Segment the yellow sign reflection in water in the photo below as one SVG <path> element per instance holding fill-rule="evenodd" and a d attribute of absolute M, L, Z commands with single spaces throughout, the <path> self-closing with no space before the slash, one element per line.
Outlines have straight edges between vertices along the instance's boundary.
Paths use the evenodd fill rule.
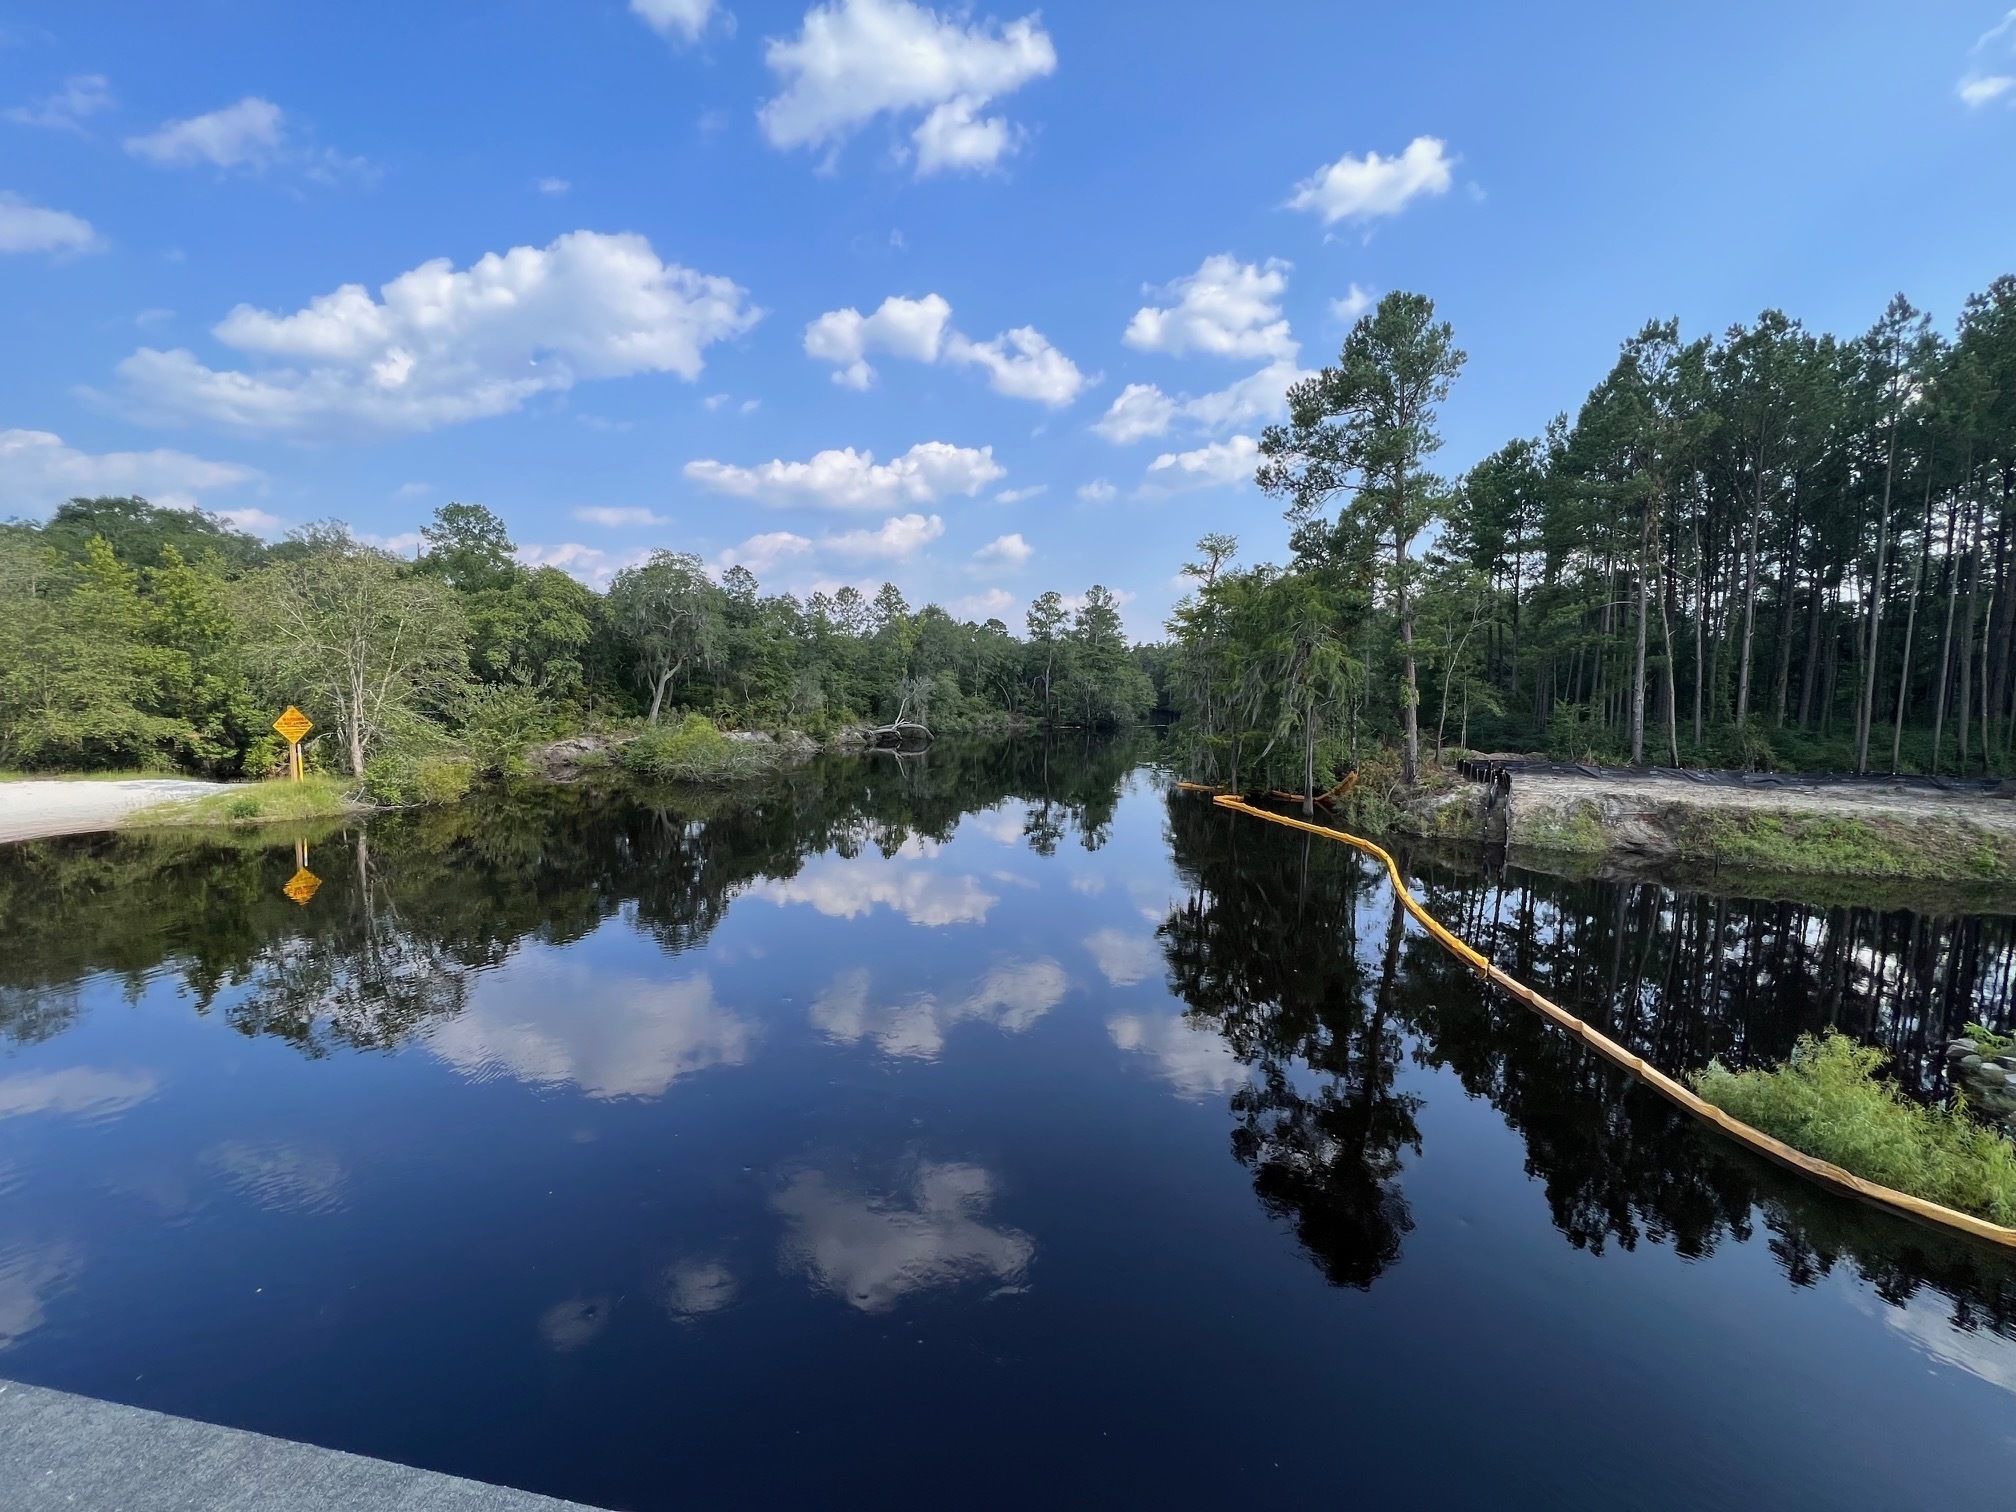
<path fill-rule="evenodd" d="M 321 879 L 307 868 L 308 851 L 307 841 L 305 837 L 296 841 L 297 871 L 283 887 L 283 894 L 304 908 L 312 899 L 321 885 Z"/>

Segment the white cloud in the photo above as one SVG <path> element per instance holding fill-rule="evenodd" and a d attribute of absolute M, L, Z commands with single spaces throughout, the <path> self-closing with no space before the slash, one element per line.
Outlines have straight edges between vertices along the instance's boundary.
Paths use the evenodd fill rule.
<path fill-rule="evenodd" d="M 910 513 L 888 519 L 876 530 L 859 529 L 825 537 L 822 544 L 832 551 L 847 557 L 883 560 L 904 560 L 944 534 L 944 525 L 940 516 Z"/>
<path fill-rule="evenodd" d="M 948 340 L 946 354 L 949 361 L 980 366 L 989 373 L 990 387 L 1003 396 L 1033 400 L 1055 408 L 1070 404 L 1090 381 L 1074 363 L 1032 327 L 1017 327 L 988 342 L 975 342 L 954 331 Z"/>
<path fill-rule="evenodd" d="M 398 486 L 393 493 L 393 499 L 407 501 L 423 497 L 432 491 L 432 485 L 421 481 L 408 481 Z"/>
<path fill-rule="evenodd" d="M 1258 446 L 1253 437 L 1241 434 L 1188 452 L 1161 454 L 1148 466 L 1144 488 L 1152 492 L 1173 492 L 1243 482 L 1251 479 L 1257 467 Z"/>
<path fill-rule="evenodd" d="M 117 1115 L 153 1096 L 159 1084 L 153 1071 L 119 1071 L 79 1066 L 22 1072 L 0 1079 L 0 1119 L 40 1113 L 54 1113 L 98 1120 Z"/>
<path fill-rule="evenodd" d="M 672 980 L 602 974 L 542 951 L 519 955 L 511 971 L 483 976 L 464 1012 L 437 1024 L 427 1037 L 431 1051 L 471 1079 L 486 1080 L 502 1075 L 536 1086 L 573 1086 L 595 1099 L 659 1098 L 678 1080 L 713 1067 L 741 1065 L 753 1053 L 758 1027 L 718 1003 L 706 972 Z"/>
<path fill-rule="evenodd" d="M 1994 57 L 1998 61 L 1992 68 L 1984 68 L 1978 63 L 1972 64 L 1956 85 L 1956 95 L 1970 108 L 1979 108 L 2016 90 L 2016 75 L 1994 70 L 2006 66 L 2006 60 L 2016 57 L 2016 10 L 2010 10 L 1998 24 L 1980 36 L 1970 49 L 1969 58 L 1979 59 Z"/>
<path fill-rule="evenodd" d="M 1360 158 L 1346 154 L 1297 185 L 1288 207 L 1317 213 L 1327 227 L 1345 219 L 1364 220 L 1397 214 L 1419 195 L 1440 196 L 1450 188 L 1455 160 L 1448 156 L 1442 140 L 1423 135 L 1414 139 L 1399 155 L 1388 159 L 1373 151 Z"/>
<path fill-rule="evenodd" d="M 354 540 L 386 552 L 412 559 L 417 558 L 426 539 L 417 531 L 400 532 L 389 535 L 384 535 L 351 529 L 350 534 Z"/>
<path fill-rule="evenodd" d="M 998 897 L 984 890 L 973 876 L 942 874 L 899 858 L 862 854 L 850 860 L 822 859 L 810 863 L 794 878 L 758 882 L 751 895 L 781 906 L 806 904 L 824 916 L 849 919 L 872 913 L 881 906 L 905 917 L 911 924 L 926 927 L 983 923 Z"/>
<path fill-rule="evenodd" d="M 67 77 L 61 89 L 41 99 L 6 110 L 5 118 L 16 123 L 84 134 L 84 120 L 111 107 L 113 100 L 107 79 L 103 75 L 89 74 Z"/>
<path fill-rule="evenodd" d="M 1346 295 L 1330 300 L 1330 309 L 1333 316 L 1345 325 L 1352 325 L 1371 308 L 1374 302 L 1373 294 L 1354 282 L 1349 285 Z"/>
<path fill-rule="evenodd" d="M 26 252 L 72 253 L 99 250 L 103 244 L 88 221 L 71 213 L 37 206 L 10 192 L 0 191 L 0 254 Z"/>
<path fill-rule="evenodd" d="M 1084 502 L 1097 504 L 1111 501 L 1117 494 L 1117 488 L 1108 480 L 1101 478 L 1082 485 L 1076 490 L 1077 497 Z"/>
<path fill-rule="evenodd" d="M 45 1302 L 74 1278 L 81 1266 L 81 1253 L 72 1245 L 60 1243 L 36 1247 L 11 1247 L 0 1251 L 0 1352 L 8 1349 L 46 1322 Z"/>
<path fill-rule="evenodd" d="M 323 1213 L 342 1207 L 347 1178 L 341 1163 L 332 1156 L 276 1141 L 256 1142 L 230 1140 L 204 1151 L 200 1158 L 205 1165 L 219 1172 L 239 1194 L 260 1209 L 276 1212 Z"/>
<path fill-rule="evenodd" d="M 897 118 L 927 112 L 912 134 L 919 176 L 946 170 L 990 169 L 1017 147 L 1021 132 L 1003 118 L 980 114 L 990 102 L 1056 70 L 1056 49 L 1034 14 L 1004 25 L 991 21 L 968 24 L 906 0 L 832 0 L 807 11 L 799 35 L 767 43 L 764 60 L 779 80 L 780 92 L 758 111 L 765 137 L 776 147 L 837 147 L 879 114 Z"/>
<path fill-rule="evenodd" d="M 852 307 L 827 312 L 807 325 L 803 345 L 808 355 L 836 364 L 833 382 L 862 391 L 874 381 L 874 370 L 865 359 L 871 349 L 930 364 L 938 359 L 951 318 L 951 306 L 935 292 L 915 301 L 898 295 L 887 297 L 872 315 L 864 316 Z"/>
<path fill-rule="evenodd" d="M 1159 958 L 1153 940 L 1146 937 L 1126 934 L 1116 929 L 1109 928 L 1098 931 L 1084 940 L 1083 945 L 1109 983 L 1115 986 L 1134 986 L 1155 971 Z"/>
<path fill-rule="evenodd" d="M 254 506 L 216 511 L 218 517 L 236 529 L 269 539 L 280 532 L 285 523 L 278 517 Z"/>
<path fill-rule="evenodd" d="M 553 196 L 566 195 L 571 189 L 571 183 L 566 179 L 555 177 L 542 177 L 537 181 L 535 186 L 539 192 Z"/>
<path fill-rule="evenodd" d="M 686 42 L 698 40 L 715 10 L 715 0 L 630 0 L 629 10 L 661 36 Z"/>
<path fill-rule="evenodd" d="M 1025 1031 L 1062 999 L 1069 983 L 1060 965 L 1050 959 L 998 965 L 964 997 L 945 1001 L 926 991 L 898 1003 L 877 1005 L 870 998 L 870 974 L 865 968 L 840 972 L 810 1007 L 811 1023 L 831 1040 L 850 1044 L 870 1039 L 885 1055 L 932 1060 L 942 1052 L 948 1031 L 959 1022 L 985 1022 L 1011 1034 Z"/>
<path fill-rule="evenodd" d="M 625 553 L 614 553 L 580 543 L 569 542 L 550 545 L 535 544 L 521 545 L 516 552 L 517 560 L 527 567 L 556 567 L 590 586 L 602 588 L 621 570 L 644 560 L 651 554 L 647 548 Z"/>
<path fill-rule="evenodd" d="M 968 1164 L 920 1164 L 899 1193 L 856 1192 L 820 1171 L 800 1171 L 771 1203 L 788 1226 L 781 1257 L 787 1268 L 803 1273 L 817 1289 L 830 1292 L 865 1314 L 888 1313 L 910 1293 L 990 1280 L 1004 1287 L 1020 1286 L 1035 1253 L 1034 1241 L 1015 1229 L 989 1227 L 978 1220 L 993 1199 L 993 1179 L 986 1170 Z"/>
<path fill-rule="evenodd" d="M 669 524 L 668 520 L 643 507 L 613 507 L 585 506 L 572 509 L 571 514 L 575 519 L 608 528 L 640 528 Z"/>
<path fill-rule="evenodd" d="M 659 372 L 697 378 L 706 347 L 744 332 L 762 315 L 734 282 L 661 261 L 641 234 L 580 231 L 564 234 L 544 249 L 526 246 L 487 255 L 462 272 L 444 258 L 427 262 L 383 285 L 376 299 L 360 284 L 347 284 L 288 315 L 240 305 L 212 333 L 228 346 L 272 363 L 255 371 L 212 370 L 186 350 L 140 349 L 118 367 L 138 413 L 161 421 L 200 420 L 249 431 L 299 433 L 351 428 L 414 432 L 515 411 L 536 395 L 567 390 L 578 381 Z"/>
<path fill-rule="evenodd" d="M 163 166 L 190 166 L 206 162 L 223 169 L 242 168 L 257 170 L 278 162 L 286 141 L 285 115 L 279 106 L 256 96 L 248 96 L 235 104 L 207 114 L 165 123 L 153 133 L 126 139 L 127 151 Z"/>
<path fill-rule="evenodd" d="M 999 536 L 973 554 L 972 561 L 979 568 L 986 571 L 1003 570 L 1013 571 L 1025 566 L 1034 554 L 1034 550 L 1018 532 Z"/>
<path fill-rule="evenodd" d="M 1085 606 L 1087 596 L 1082 593 L 1067 593 L 1060 595 L 1061 606 L 1068 612 L 1074 613 Z M 1123 607 L 1132 602 L 1139 596 L 1132 591 L 1123 589 L 1110 589 L 1111 597 L 1116 606 Z"/>
<path fill-rule="evenodd" d="M 767 572 L 785 559 L 802 555 L 812 550 L 814 544 L 809 538 L 787 531 L 777 531 L 755 535 L 741 543 L 720 553 L 719 564 L 723 568 L 740 565 L 760 575 Z"/>
<path fill-rule="evenodd" d="M 236 464 L 212 461 L 177 451 L 87 453 L 65 446 L 57 434 L 14 428 L 0 432 L 0 510 L 38 515 L 71 497 L 132 494 L 191 502 L 190 495 L 239 485 L 261 477 L 256 470 Z"/>
<path fill-rule="evenodd" d="M 1221 431 L 1281 415 L 1288 386 L 1308 376 L 1293 359 L 1279 360 L 1224 389 L 1194 397 L 1172 398 L 1154 384 L 1130 384 L 1092 429 L 1115 444 L 1128 444 L 1147 437 L 1163 435 L 1179 421 L 1206 431 Z"/>
<path fill-rule="evenodd" d="M 748 468 L 702 458 L 685 464 L 684 476 L 712 491 L 773 504 L 849 510 L 887 509 L 903 504 L 929 505 L 953 493 L 972 496 L 1007 473 L 993 458 L 991 446 L 977 449 L 960 447 L 942 442 L 924 442 L 886 464 L 876 464 L 872 453 L 851 448 L 822 451 L 806 462 L 775 460 Z"/>
<path fill-rule="evenodd" d="M 1135 313 L 1124 334 L 1125 342 L 1139 349 L 1178 355 L 1194 352 L 1231 357 L 1293 359 L 1298 349 L 1278 303 L 1286 288 L 1289 264 L 1273 258 L 1263 264 L 1243 263 L 1230 254 L 1215 254 L 1204 259 L 1197 272 L 1150 293 L 1174 302 L 1166 306 L 1144 306 Z"/>
<path fill-rule="evenodd" d="M 876 375 L 866 357 L 878 351 L 927 364 L 943 361 L 986 369 L 993 390 L 1009 397 L 1030 399 L 1056 407 L 1070 403 L 1090 380 L 1033 327 L 1017 327 L 987 342 L 977 342 L 951 328 L 952 306 L 936 292 L 919 299 L 891 295 L 869 316 L 849 306 L 823 314 L 807 325 L 803 345 L 810 356 L 835 364 L 834 383 L 858 390 L 868 389 Z"/>
<path fill-rule="evenodd" d="M 963 596 L 953 601 L 948 607 L 953 614 L 962 619 L 983 622 L 992 618 L 1002 619 L 1005 624 L 1008 613 L 1017 605 L 1018 600 L 1004 589 L 994 586 L 977 594 Z"/>
<path fill-rule="evenodd" d="M 1108 1033 L 1117 1048 L 1147 1055 L 1155 1062 L 1157 1074 L 1174 1087 L 1178 1096 L 1190 1101 L 1226 1093 L 1247 1079 L 1247 1072 L 1221 1035 L 1195 1027 L 1174 1015 L 1117 1015 L 1108 1021 Z"/>
<path fill-rule="evenodd" d="M 993 502 L 1004 504 L 1013 504 L 1039 497 L 1048 492 L 1048 484 L 1038 484 L 1026 487 L 1000 490 L 993 497 Z"/>

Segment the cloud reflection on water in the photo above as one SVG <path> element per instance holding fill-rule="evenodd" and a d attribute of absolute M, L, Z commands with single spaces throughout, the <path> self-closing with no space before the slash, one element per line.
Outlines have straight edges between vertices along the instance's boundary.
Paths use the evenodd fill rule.
<path fill-rule="evenodd" d="M 996 965 L 964 998 L 944 999 L 923 991 L 900 1003 L 876 1004 L 870 1001 L 871 972 L 862 967 L 837 974 L 809 1009 L 812 1023 L 832 1040 L 849 1044 L 870 1038 L 884 1054 L 931 1060 L 942 1052 L 947 1032 L 955 1024 L 966 1021 L 989 1022 L 1008 1034 L 1024 1032 L 1062 999 L 1069 981 L 1059 963 L 1047 958 Z"/>

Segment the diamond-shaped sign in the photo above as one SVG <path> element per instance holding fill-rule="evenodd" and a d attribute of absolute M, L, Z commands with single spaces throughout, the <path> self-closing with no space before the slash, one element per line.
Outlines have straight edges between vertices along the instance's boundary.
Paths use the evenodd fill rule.
<path fill-rule="evenodd" d="M 302 866 L 283 887 L 283 894 L 304 908 L 309 903 L 321 885 L 321 879 Z"/>
<path fill-rule="evenodd" d="M 314 727 L 313 722 L 296 707 L 290 705 L 274 723 L 273 729 L 290 743 L 299 743 Z"/>

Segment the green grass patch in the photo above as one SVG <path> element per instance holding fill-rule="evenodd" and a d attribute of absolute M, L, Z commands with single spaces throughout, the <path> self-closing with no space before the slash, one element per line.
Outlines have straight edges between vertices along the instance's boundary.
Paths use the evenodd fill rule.
<path fill-rule="evenodd" d="M 235 786 L 197 798 L 153 805 L 130 814 L 124 823 L 129 827 L 178 826 L 234 826 L 324 820 L 343 817 L 355 806 L 350 796 L 352 784 L 336 777 L 312 775 L 299 782 L 282 779 Z"/>
<path fill-rule="evenodd" d="M 1789 1059 L 1776 1069 L 1733 1072 L 1716 1062 L 1692 1078 L 1696 1093 L 1722 1110 L 1805 1153 L 1830 1162 L 1868 1180 L 2002 1224 L 2016 1223 L 2016 1146 L 1960 1109 L 1928 1107 L 1912 1102 L 1879 1076 L 1884 1054 L 1830 1030 L 1821 1036 L 1801 1035 Z"/>
<path fill-rule="evenodd" d="M 624 770 L 648 779 L 711 786 L 724 786 L 757 778 L 775 771 L 783 762 L 782 754 L 773 743 L 731 740 L 702 714 L 688 713 L 678 724 L 652 728 L 621 747 L 618 759 Z"/>
<path fill-rule="evenodd" d="M 2016 842 L 2005 836 L 1958 821 L 1847 817 L 1734 810 L 1701 810 L 1676 810 L 1668 820 L 1681 855 L 1763 870 L 1843 877 L 1864 876 L 1910 877 L 1955 882 L 2004 882 L 2016 879 Z"/>

